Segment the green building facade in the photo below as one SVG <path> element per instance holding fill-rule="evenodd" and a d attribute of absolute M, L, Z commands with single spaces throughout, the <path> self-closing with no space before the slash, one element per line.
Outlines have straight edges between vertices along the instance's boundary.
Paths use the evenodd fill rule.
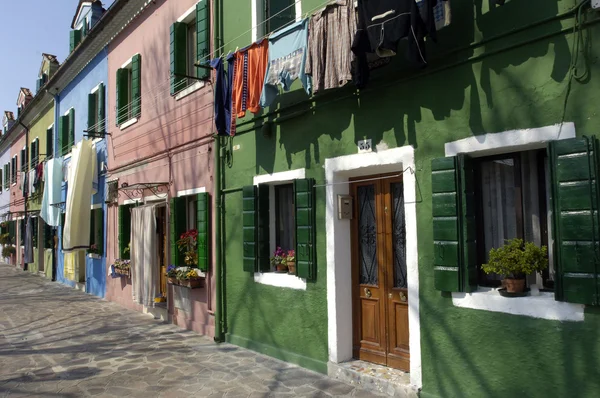
<path fill-rule="evenodd" d="M 223 196 L 223 226 L 224 330 L 227 341 L 324 373 L 334 364 L 356 358 L 364 341 L 356 338 L 357 328 L 364 336 L 368 328 L 357 324 L 356 302 L 363 303 L 363 284 L 357 283 L 355 247 L 360 244 L 352 226 L 360 225 L 360 180 L 381 181 L 389 175 L 402 180 L 405 287 L 400 296 L 407 309 L 409 340 L 402 352 L 410 352 L 410 383 L 426 397 L 483 396 L 594 396 L 600 388 L 600 379 L 596 377 L 600 354 L 599 266 L 596 246 L 598 217 L 591 209 L 599 204 L 594 187 L 597 168 L 595 139 L 600 128 L 597 105 L 600 94 L 598 49 L 590 44 L 600 32 L 599 15 L 584 1 L 509 1 L 502 6 L 480 2 L 452 2 L 452 24 L 438 31 L 437 44 L 427 40 L 428 67 L 417 70 L 404 58 L 404 42 L 390 65 L 373 71 L 367 88 L 359 91 L 351 84 L 308 98 L 298 82 L 261 113 L 238 120 L 236 137 L 222 141 L 221 185 Z M 528 284 L 545 288 L 538 297 L 505 298 L 492 289 L 500 279 L 484 275 L 479 269 L 493 243 L 517 236 L 549 247 L 551 268 L 540 276 L 528 276 Z M 216 32 L 226 55 L 262 36 L 253 28 L 262 16 L 250 1 L 216 3 Z M 296 252 L 298 276 L 274 273 L 268 259 L 282 242 L 295 249 L 313 245 L 315 255 Z M 318 0 L 303 0 L 292 17 L 300 18 L 322 6 Z M 353 221 L 338 215 L 343 199 L 353 200 Z M 372 329 L 378 339 L 391 333 L 387 323 L 384 330 Z M 358 148 L 361 140 L 370 140 L 371 149 Z M 517 215 L 502 218 L 500 209 Z M 516 225 L 499 225 L 516 218 Z M 307 194 L 314 203 L 302 203 Z"/>

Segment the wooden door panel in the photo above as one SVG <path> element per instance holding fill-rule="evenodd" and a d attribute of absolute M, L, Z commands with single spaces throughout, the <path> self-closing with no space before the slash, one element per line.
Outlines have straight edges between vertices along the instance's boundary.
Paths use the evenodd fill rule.
<path fill-rule="evenodd" d="M 376 345 L 378 348 L 382 346 L 382 342 L 380 324 L 380 317 L 379 313 L 380 303 L 378 299 L 371 299 L 361 298 L 361 314 L 362 322 L 361 329 L 362 333 L 361 338 L 361 345 L 370 343 Z"/>

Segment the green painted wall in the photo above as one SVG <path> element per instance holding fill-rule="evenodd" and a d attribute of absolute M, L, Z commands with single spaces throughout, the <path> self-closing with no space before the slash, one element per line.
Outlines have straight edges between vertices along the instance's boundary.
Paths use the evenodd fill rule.
<path fill-rule="evenodd" d="M 452 25 L 439 32 L 438 45 L 428 44 L 430 67 L 419 72 L 405 66 L 402 49 L 389 67 L 375 71 L 370 86 L 357 94 L 352 86 L 325 93 L 308 102 L 300 90 L 282 95 L 265 117 L 239 123 L 238 134 L 232 143 L 241 147 L 233 153 L 232 166 L 225 169 L 225 189 L 251 184 L 254 175 L 307 167 L 307 176 L 324 181 L 324 159 L 356 152 L 356 140 L 367 138 L 384 147 L 411 145 L 415 148 L 417 188 L 418 239 L 423 397 L 595 396 L 600 389 L 600 378 L 596 377 L 600 364 L 600 309 L 586 308 L 585 322 L 559 322 L 453 307 L 451 298 L 434 290 L 432 268 L 431 159 L 444 155 L 444 143 L 481 134 L 551 125 L 564 121 L 574 122 L 578 136 L 600 133 L 600 121 L 597 105 L 600 101 L 599 46 L 589 47 L 589 77 L 569 87 L 573 17 L 552 18 L 573 8 L 575 1 L 510 1 L 503 7 L 491 9 L 478 0 L 474 3 L 452 2 Z M 317 215 L 318 281 L 303 292 L 258 285 L 241 270 L 241 192 L 227 194 L 225 203 L 226 317 L 229 340 L 322 371 L 327 358 L 325 213 L 324 191 L 317 191 Z M 231 4 L 225 5 L 224 40 L 225 44 L 250 27 L 249 12 Z M 260 131 L 263 121 L 290 115 L 297 116 L 278 122 L 272 138 L 265 138 Z M 585 32 L 592 42 L 600 36 L 600 27 L 589 14 L 590 27 Z M 249 34 L 226 47 L 225 52 L 249 44 Z M 303 12 L 314 7 L 319 1 L 304 1 Z M 507 37 L 508 31 L 525 28 Z M 279 107 L 281 115 L 269 113 Z M 314 359 L 308 365 L 303 357 Z"/>

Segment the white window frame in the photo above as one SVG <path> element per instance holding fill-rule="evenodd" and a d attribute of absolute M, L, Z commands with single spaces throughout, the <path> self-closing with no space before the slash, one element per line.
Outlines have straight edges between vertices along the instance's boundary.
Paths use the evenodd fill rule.
<path fill-rule="evenodd" d="M 253 185 L 265 184 L 269 184 L 269 226 L 270 254 L 276 249 L 276 238 L 275 191 L 274 186 L 292 183 L 296 179 L 304 179 L 306 174 L 306 169 L 302 168 L 288 171 L 264 175 L 255 176 L 253 180 Z M 307 286 L 306 280 L 290 274 L 267 272 L 263 273 L 257 271 L 254 275 L 254 279 L 256 283 L 299 290 L 306 290 Z"/>
<path fill-rule="evenodd" d="M 132 116 L 133 107 L 132 106 L 132 77 L 131 73 L 132 67 L 133 56 L 132 56 L 122 65 L 120 69 L 129 69 L 128 84 L 128 90 L 127 88 L 129 100 L 127 105 L 128 107 L 127 114 L 127 120 L 119 125 L 120 130 L 123 130 L 138 122 L 138 118 Z M 118 109 L 116 109 L 116 115 L 118 115 Z M 134 55 L 138 55 L 140 53 L 134 54 Z"/>
<path fill-rule="evenodd" d="M 505 313 L 543 319 L 565 321 L 584 321 L 584 305 L 556 301 L 553 293 L 540 292 L 540 296 L 533 296 L 506 298 L 499 295 L 496 290 L 479 286 L 477 291 L 470 293 L 452 292 L 452 304 L 457 307 Z M 460 153 L 468 154 L 473 157 L 479 157 L 544 148 L 551 141 L 568 139 L 576 137 L 575 124 L 569 122 L 545 127 L 519 130 L 513 130 L 497 133 L 491 133 L 467 138 L 451 142 L 445 143 L 445 156 L 454 156 Z"/>
<path fill-rule="evenodd" d="M 96 104 L 95 115 L 94 119 L 96 120 L 96 126 L 100 121 L 97 120 L 98 108 L 100 105 L 98 101 L 98 95 L 96 95 Z M 90 94 L 95 94 L 99 91 L 100 85 L 104 83 L 105 82 L 99 82 L 90 92 Z M 93 144 L 94 143 L 100 142 L 103 138 L 99 137 L 97 137 L 92 140 Z M 106 112 L 105 114 L 105 122 L 106 120 Z M 89 128 L 91 126 L 88 126 L 88 130 Z M 105 124 L 106 126 L 106 121 Z"/>
<path fill-rule="evenodd" d="M 205 82 L 196 80 L 194 83 L 190 84 L 185 88 L 178 92 L 175 96 L 176 102 L 184 98 L 197 91 L 205 86 Z M 182 23 L 189 25 L 193 21 L 195 21 L 196 17 L 196 4 L 202 1 L 208 1 L 206 0 L 201 0 L 196 3 L 177 19 L 177 22 Z M 190 68 L 189 51 L 189 34 L 190 33 L 186 32 L 186 72 L 191 76 L 194 74 L 190 74 L 188 68 Z"/>
<path fill-rule="evenodd" d="M 269 32 L 265 32 L 265 25 L 263 20 L 264 12 L 264 0 L 252 0 L 251 6 L 252 22 L 252 42 L 257 41 L 259 37 L 263 37 Z M 295 21 L 298 22 L 302 19 L 302 4 L 301 0 L 295 0 Z"/>

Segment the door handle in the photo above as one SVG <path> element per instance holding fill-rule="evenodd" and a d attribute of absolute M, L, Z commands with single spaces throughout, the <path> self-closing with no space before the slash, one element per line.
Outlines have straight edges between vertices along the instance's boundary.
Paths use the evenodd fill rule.
<path fill-rule="evenodd" d="M 400 292 L 400 299 L 402 302 L 406 302 L 407 301 L 407 297 L 405 293 L 404 292 Z"/>
<path fill-rule="evenodd" d="M 365 288 L 364 287 L 364 292 L 366 297 L 369 298 L 373 295 L 372 294 L 370 290 L 371 289 Z"/>

